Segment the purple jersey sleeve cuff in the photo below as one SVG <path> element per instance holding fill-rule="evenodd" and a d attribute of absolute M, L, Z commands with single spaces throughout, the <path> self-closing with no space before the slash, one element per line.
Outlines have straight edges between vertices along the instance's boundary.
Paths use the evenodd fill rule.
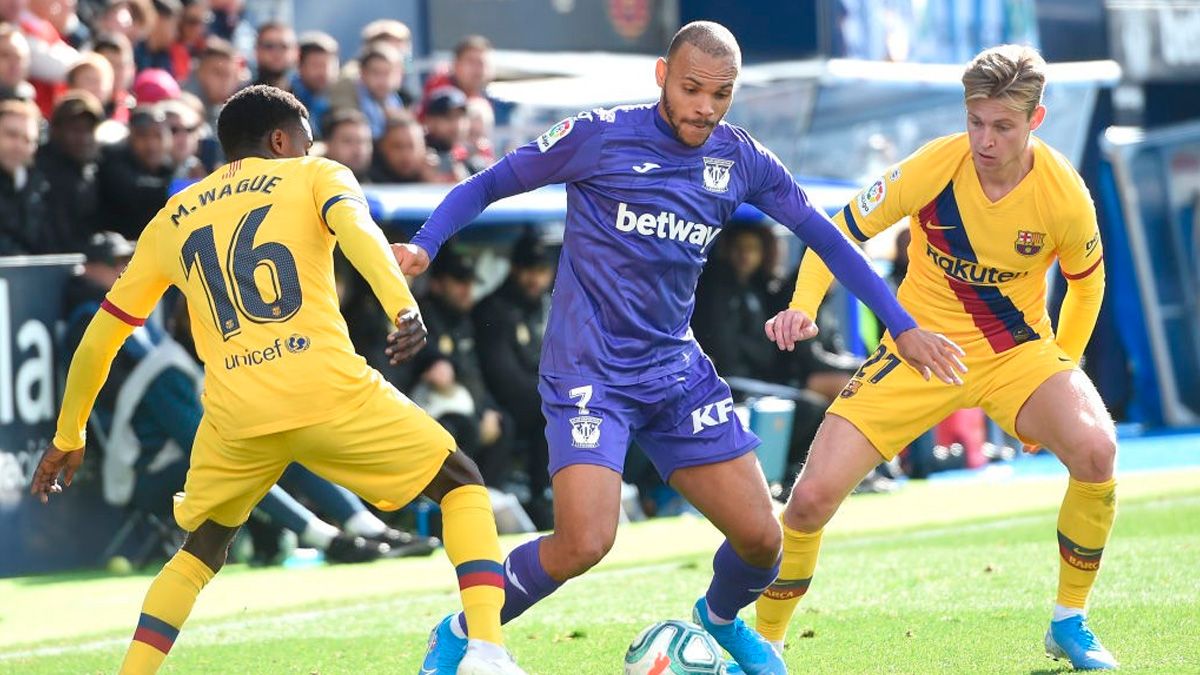
<path fill-rule="evenodd" d="M 840 283 L 861 300 L 880 318 L 894 337 L 917 326 L 915 320 L 898 302 L 890 289 L 874 270 L 863 252 L 855 246 L 823 215 L 814 211 L 807 220 L 795 228 L 795 232 L 816 252 Z"/>
<path fill-rule="evenodd" d="M 492 166 L 460 183 L 452 189 L 410 242 L 424 249 L 432 259 L 448 239 L 470 223 L 490 204 L 500 199 L 522 192 L 524 189 L 505 156 Z"/>

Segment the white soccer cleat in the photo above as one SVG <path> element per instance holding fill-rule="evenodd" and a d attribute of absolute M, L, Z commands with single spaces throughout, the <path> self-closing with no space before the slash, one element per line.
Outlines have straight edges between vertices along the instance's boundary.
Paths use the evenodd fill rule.
<path fill-rule="evenodd" d="M 457 675 L 528 675 L 516 663 L 511 654 L 501 646 L 481 640 L 468 640 L 467 652 L 458 666 Z"/>

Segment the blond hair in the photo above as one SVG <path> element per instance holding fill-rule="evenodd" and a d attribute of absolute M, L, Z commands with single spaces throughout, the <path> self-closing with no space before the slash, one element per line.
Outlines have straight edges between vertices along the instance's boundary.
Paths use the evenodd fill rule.
<path fill-rule="evenodd" d="M 1029 46 L 1008 44 L 987 49 L 976 56 L 968 65 L 962 77 L 965 101 L 993 98 L 1012 110 L 1024 112 L 1029 118 L 1041 103 L 1045 82 L 1045 62 L 1037 50 Z"/>

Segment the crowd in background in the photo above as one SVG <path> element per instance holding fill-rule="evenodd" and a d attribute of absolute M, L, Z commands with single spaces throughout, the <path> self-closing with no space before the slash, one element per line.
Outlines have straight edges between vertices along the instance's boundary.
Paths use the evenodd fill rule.
<path fill-rule="evenodd" d="M 119 275 L 142 228 L 174 192 L 224 163 L 214 132 L 224 100 L 246 85 L 267 84 L 292 91 L 309 110 L 318 153 L 348 166 L 362 183 L 455 183 L 493 163 L 493 109 L 485 93 L 493 73 L 491 44 L 479 35 L 461 39 L 449 62 L 420 81 L 408 72 L 413 38 L 407 26 L 395 20 L 377 20 L 363 27 L 356 57 L 342 64 L 338 42 L 321 31 L 296 35 L 290 26 L 273 20 L 251 27 L 240 0 L 78 0 L 0 0 L 0 255 L 84 252 L 87 260 L 64 302 L 70 348 Z M 552 525 L 546 443 L 537 385 L 538 362 L 558 250 L 531 227 L 510 245 L 504 281 L 483 293 L 474 260 L 455 243 L 444 247 L 418 291 L 429 338 L 425 350 L 404 366 L 390 366 L 382 353 L 388 324 L 365 282 L 341 261 L 338 272 L 344 312 L 357 350 L 452 432 L 462 449 L 475 457 L 488 483 L 519 501 L 536 527 Z M 721 374 L 786 386 L 795 391 L 787 480 L 795 476 L 825 410 L 858 367 L 860 359 L 846 352 L 827 312 L 819 340 L 803 343 L 795 353 L 781 354 L 762 334 L 762 323 L 788 304 L 792 274 L 780 275 L 775 236 L 768 227 L 730 226 L 719 241 L 698 287 L 693 331 Z M 192 436 L 200 419 L 200 369 L 191 346 L 186 314 L 169 295 L 159 313 L 125 345 L 91 421 L 104 461 L 106 495 L 116 504 L 168 514 L 171 494 L 181 488 Z M 295 468 L 268 497 L 260 514 L 336 560 L 367 560 L 390 554 L 427 553 L 433 542 L 389 528 L 351 496 Z M 662 487 L 652 470 L 633 461 L 628 479 L 649 496 Z M 132 408 L 117 403 L 136 381 Z M 129 377 L 152 363 L 155 377 Z M 642 505 L 651 512 L 661 505 L 647 498 Z M 888 480 L 880 474 L 865 487 Z"/>
<path fill-rule="evenodd" d="M 178 186 L 203 176 L 224 162 L 215 132 L 221 108 L 229 96 L 248 84 L 267 84 L 290 90 L 309 108 L 318 153 L 347 165 L 363 183 L 457 182 L 495 161 L 490 139 L 495 117 L 484 91 L 492 77 L 492 48 L 485 38 L 469 35 L 456 46 L 452 61 L 427 77 L 418 91 L 410 91 L 412 32 L 400 21 L 378 20 L 364 26 L 355 59 L 340 62 L 341 46 L 327 33 L 296 34 L 288 24 L 274 21 L 249 26 L 242 0 L 77 0 L 1 0 L 0 5 L 0 255 L 80 252 L 94 232 L 115 231 L 132 240 Z"/>

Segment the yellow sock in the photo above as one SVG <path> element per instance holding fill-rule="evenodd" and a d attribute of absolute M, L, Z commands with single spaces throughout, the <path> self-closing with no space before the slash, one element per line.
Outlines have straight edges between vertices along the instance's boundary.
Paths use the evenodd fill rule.
<path fill-rule="evenodd" d="M 1114 522 L 1116 510 L 1115 478 L 1101 483 L 1084 483 L 1071 478 L 1061 506 L 1058 519 L 1058 537 L 1060 556 L 1060 571 L 1057 603 L 1065 607 L 1084 609 L 1091 589 L 1098 573 L 1102 554 Z"/>
<path fill-rule="evenodd" d="M 123 675 L 138 675 L 157 672 L 174 642 L 180 629 L 187 618 L 199 593 L 215 574 L 209 567 L 189 552 L 180 550 L 167 563 L 152 583 L 145 598 L 136 631 L 119 672 Z"/>
<path fill-rule="evenodd" d="M 483 486 L 471 485 L 454 489 L 441 500 L 444 539 L 447 554 L 456 569 L 468 636 L 499 645 L 503 644 L 501 629 L 500 612 L 504 602 L 504 574 L 496 524 L 487 490 Z"/>
<path fill-rule="evenodd" d="M 757 619 L 756 628 L 761 635 L 771 642 L 782 642 L 785 638 L 788 625 L 798 603 L 808 589 L 816 566 L 823 529 L 813 533 L 805 533 L 788 527 L 781 517 L 783 536 L 783 552 L 779 576 L 773 584 L 761 595 L 756 604 Z"/>

